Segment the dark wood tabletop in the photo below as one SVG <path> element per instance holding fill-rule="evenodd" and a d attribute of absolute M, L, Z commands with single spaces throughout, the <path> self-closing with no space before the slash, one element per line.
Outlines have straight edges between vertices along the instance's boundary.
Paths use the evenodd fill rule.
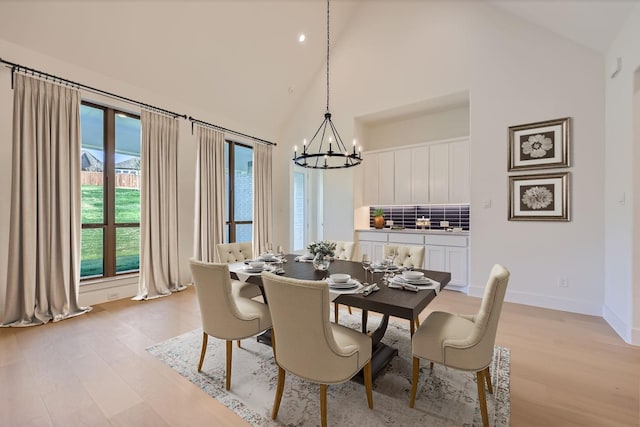
<path fill-rule="evenodd" d="M 382 279 L 383 273 L 375 273 L 373 278 L 381 289 L 365 297 L 360 294 L 342 294 L 337 297 L 334 302 L 384 314 L 411 320 L 415 319 L 436 296 L 435 290 L 422 290 L 418 292 L 387 288 Z M 322 280 L 330 274 L 339 273 L 346 273 L 364 283 L 364 270 L 360 262 L 341 260 L 335 260 L 331 262 L 328 272 L 315 270 L 310 262 L 295 262 L 296 255 L 286 255 L 287 262 L 283 264 L 284 276 L 305 280 Z M 424 272 L 425 276 L 441 283 L 441 290 L 451 281 L 451 273 L 438 271 L 424 270 L 417 270 Z M 247 281 L 262 286 L 260 275 L 250 277 Z M 371 273 L 367 277 L 371 281 Z"/>

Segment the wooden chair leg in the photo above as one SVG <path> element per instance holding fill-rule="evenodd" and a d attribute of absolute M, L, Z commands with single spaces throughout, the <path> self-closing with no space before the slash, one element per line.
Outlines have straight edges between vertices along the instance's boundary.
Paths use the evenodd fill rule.
<path fill-rule="evenodd" d="M 415 325 L 414 321 L 410 321 L 410 336 L 413 336 L 415 332 Z"/>
<path fill-rule="evenodd" d="M 334 322 L 337 323 L 338 323 L 339 304 L 338 303 L 334 303 Z"/>
<path fill-rule="evenodd" d="M 321 426 L 323 427 L 327 427 L 327 385 L 325 384 L 320 384 L 320 399 L 321 421 Z"/>
<path fill-rule="evenodd" d="M 276 392 L 272 414 L 272 419 L 276 419 L 279 409 L 280 403 L 282 398 L 285 381 L 286 374 L 285 370 L 278 366 L 278 379 Z"/>
<path fill-rule="evenodd" d="M 241 340 L 237 340 L 237 347 L 240 348 L 241 348 Z"/>
<path fill-rule="evenodd" d="M 227 391 L 228 390 L 230 389 L 231 381 L 231 376 L 232 356 L 232 350 L 233 346 L 232 345 L 233 342 L 231 340 L 227 340 L 226 343 L 226 381 L 225 386 Z"/>
<path fill-rule="evenodd" d="M 485 380 L 484 371 L 479 371 L 476 373 L 477 377 L 477 385 L 479 400 L 480 408 L 482 417 L 483 425 L 485 427 L 489 427 L 488 415 L 486 402 L 485 387 Z"/>
<path fill-rule="evenodd" d="M 416 328 L 419 328 L 420 326 L 420 322 L 419 317 L 417 317 L 415 322 L 416 324 Z"/>
<path fill-rule="evenodd" d="M 206 351 L 208 340 L 208 336 L 206 332 L 203 332 L 203 337 L 202 344 L 201 355 L 197 370 L 200 371 L 202 367 Z"/>
<path fill-rule="evenodd" d="M 351 306 L 347 306 L 349 314 L 352 314 L 352 311 Z"/>
<path fill-rule="evenodd" d="M 434 363 L 432 362 L 430 362 L 430 369 L 432 372 L 434 365 Z"/>
<path fill-rule="evenodd" d="M 367 398 L 369 409 L 373 409 L 372 385 L 372 374 L 371 359 L 364 367 L 364 379 Z"/>
<path fill-rule="evenodd" d="M 420 362 L 419 358 L 413 356 L 413 364 L 412 383 L 410 395 L 410 408 L 414 408 L 415 400 L 417 391 L 417 387 L 419 376 L 419 372 Z"/>
<path fill-rule="evenodd" d="M 492 385 L 490 371 L 488 366 L 484 371 L 484 375 L 487 387 L 489 394 L 493 394 L 493 389 Z"/>

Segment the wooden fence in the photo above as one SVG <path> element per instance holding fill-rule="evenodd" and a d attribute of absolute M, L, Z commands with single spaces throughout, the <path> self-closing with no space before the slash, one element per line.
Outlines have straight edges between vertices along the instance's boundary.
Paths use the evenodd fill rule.
<path fill-rule="evenodd" d="M 116 187 L 129 188 L 133 188 L 140 189 L 140 176 L 138 175 L 116 173 Z M 103 173 L 99 172 L 81 171 L 81 185 L 85 185 L 102 186 L 104 182 L 103 181 Z"/>

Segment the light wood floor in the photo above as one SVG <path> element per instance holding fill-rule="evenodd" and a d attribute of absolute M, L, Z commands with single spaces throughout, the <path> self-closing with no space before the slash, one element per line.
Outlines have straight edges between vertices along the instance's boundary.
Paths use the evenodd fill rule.
<path fill-rule="evenodd" d="M 0 426 L 219 426 L 246 426 L 245 422 L 145 351 L 146 347 L 201 326 L 195 291 L 191 288 L 178 294 L 148 302 L 119 301 L 98 305 L 89 314 L 45 326 L 26 328 L 0 328 Z M 511 349 L 511 422 L 514 426 L 640 426 L 640 349 L 625 344 L 601 318 L 573 314 L 505 303 L 496 342 Z M 476 311 L 480 300 L 455 292 L 443 291 L 422 317 L 432 310 L 472 313 Z"/>

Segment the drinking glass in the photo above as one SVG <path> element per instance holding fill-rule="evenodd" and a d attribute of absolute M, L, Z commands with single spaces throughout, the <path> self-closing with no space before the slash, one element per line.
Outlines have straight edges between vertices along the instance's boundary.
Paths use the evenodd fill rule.
<path fill-rule="evenodd" d="M 365 272 L 365 282 L 367 282 L 367 273 L 370 269 L 371 264 L 371 260 L 368 254 L 363 254 L 362 257 L 362 266 Z"/>
<path fill-rule="evenodd" d="M 283 246 L 282 245 L 278 245 L 276 251 L 277 256 L 279 256 L 281 258 L 285 255 Z"/>

